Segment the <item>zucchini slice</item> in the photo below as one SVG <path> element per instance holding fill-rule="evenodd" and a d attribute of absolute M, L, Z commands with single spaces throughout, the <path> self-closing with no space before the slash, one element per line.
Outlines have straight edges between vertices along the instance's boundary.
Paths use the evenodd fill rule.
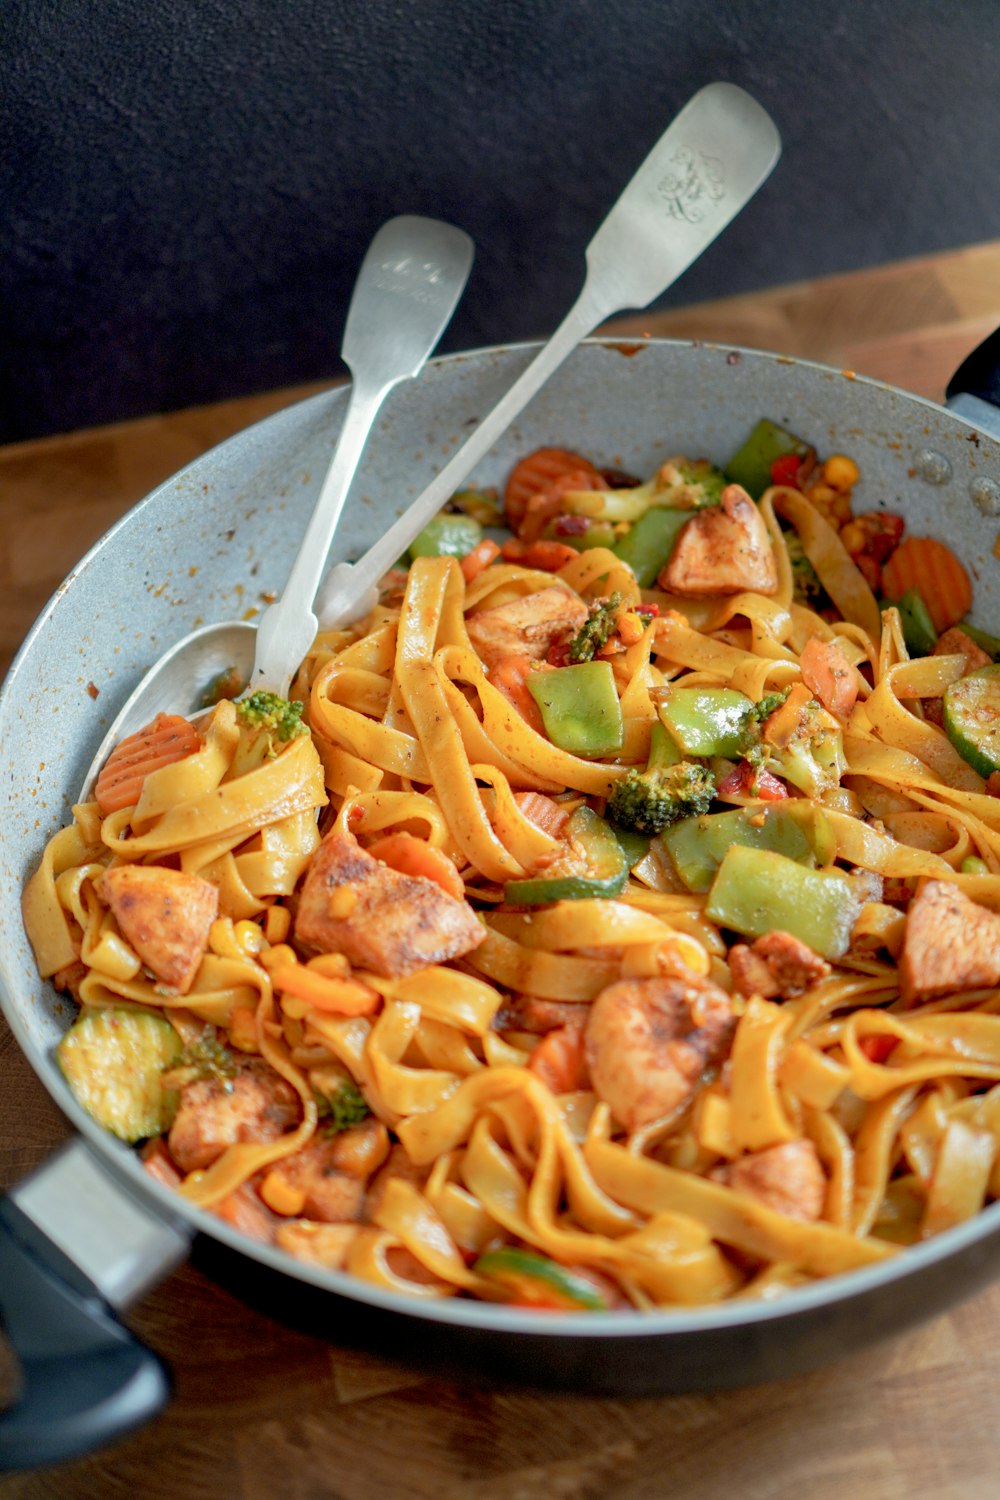
<path fill-rule="evenodd" d="M 76 1099 L 97 1122 L 119 1138 L 132 1143 L 156 1135 L 169 1127 L 177 1106 L 177 1093 L 162 1089 L 161 1078 L 164 1069 L 175 1063 L 181 1051 L 181 1040 L 170 1022 L 155 1012 L 110 1008 L 85 1011 L 64 1035 L 57 1049 L 57 1060 Z"/>
<path fill-rule="evenodd" d="M 944 693 L 943 702 L 944 728 L 954 748 L 983 778 L 1000 771 L 1000 664 L 981 668 L 951 684 Z"/>
<path fill-rule="evenodd" d="M 474 1271 L 493 1282 L 505 1293 L 504 1300 L 541 1309 L 602 1311 L 608 1308 L 607 1299 L 599 1287 L 587 1278 L 536 1252 L 514 1247 L 504 1247 L 483 1253 L 473 1265 Z"/>

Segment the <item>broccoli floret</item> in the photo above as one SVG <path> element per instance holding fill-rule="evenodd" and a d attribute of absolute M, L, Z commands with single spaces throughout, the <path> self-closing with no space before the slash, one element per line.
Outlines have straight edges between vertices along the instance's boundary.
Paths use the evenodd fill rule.
<path fill-rule="evenodd" d="M 838 786 L 848 764 L 844 752 L 842 730 L 836 719 L 813 698 L 804 706 L 796 729 L 782 749 L 771 748 L 767 768 L 811 797 L 819 797 Z"/>
<path fill-rule="evenodd" d="M 632 767 L 616 784 L 608 804 L 608 815 L 613 822 L 628 830 L 656 835 L 676 820 L 707 812 L 715 794 L 716 784 L 712 771 L 700 763 L 683 760 L 672 766 L 652 766 L 641 772 Z"/>
<path fill-rule="evenodd" d="M 653 506 L 682 510 L 695 510 L 718 502 L 726 480 L 723 473 L 706 460 L 691 460 L 681 457 L 675 457 L 666 461 L 651 478 L 639 485 L 567 495 L 565 505 L 567 511 L 586 515 L 598 521 L 634 523 Z"/>
<path fill-rule="evenodd" d="M 247 773 L 278 754 L 283 745 L 309 732 L 302 720 L 304 705 L 300 700 L 292 702 L 267 690 L 258 690 L 235 703 L 237 719 L 240 730 L 240 738 L 228 773 L 230 778 Z"/>
<path fill-rule="evenodd" d="M 600 601 L 591 607 L 589 618 L 569 643 L 568 652 L 570 661 L 576 664 L 592 660 L 598 651 L 607 644 L 617 627 L 617 614 L 622 601 L 620 593 L 615 592 L 608 599 Z"/>
<path fill-rule="evenodd" d="M 232 1091 L 232 1082 L 238 1070 L 237 1065 L 229 1049 L 221 1042 L 214 1026 L 206 1025 L 199 1036 L 185 1044 L 177 1058 L 163 1075 L 161 1082 L 168 1089 L 177 1090 L 194 1081 L 208 1079 L 221 1082 L 227 1091 Z"/>
<path fill-rule="evenodd" d="M 332 1095 L 316 1094 L 319 1117 L 325 1124 L 325 1133 L 330 1137 L 360 1123 L 370 1115 L 371 1111 L 360 1089 L 351 1080 L 345 1080 Z"/>
<path fill-rule="evenodd" d="M 815 611 L 825 607 L 830 603 L 829 597 L 813 565 L 804 551 L 800 538 L 796 532 L 790 530 L 784 532 L 784 539 L 792 569 L 793 595 L 796 602 Z"/>
<path fill-rule="evenodd" d="M 757 724 L 761 723 L 780 707 L 785 701 L 788 696 L 789 689 L 785 688 L 767 695 L 754 705 L 752 715 Z"/>

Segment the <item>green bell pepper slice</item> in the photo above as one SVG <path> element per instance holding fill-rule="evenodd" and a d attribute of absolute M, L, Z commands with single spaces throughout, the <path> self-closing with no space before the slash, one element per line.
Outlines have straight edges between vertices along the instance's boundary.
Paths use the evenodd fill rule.
<path fill-rule="evenodd" d="M 679 879 L 693 892 L 702 893 L 709 889 L 726 854 L 734 845 L 771 850 L 808 867 L 831 863 L 836 853 L 836 842 L 829 821 L 819 807 L 807 800 L 790 799 L 767 807 L 741 808 L 726 812 L 686 818 L 672 825 L 660 836 Z"/>
<path fill-rule="evenodd" d="M 447 513 L 436 516 L 418 535 L 410 545 L 409 554 L 411 558 L 423 556 L 453 556 L 459 558 L 466 556 L 482 540 L 483 529 L 479 522 L 469 515 Z"/>
<path fill-rule="evenodd" d="M 972 640 L 996 660 L 1000 657 L 1000 638 L 985 631 L 971 624 L 966 619 L 959 623 L 959 628 Z"/>
<path fill-rule="evenodd" d="M 640 587 L 648 588 L 653 586 L 661 570 L 669 560 L 681 528 L 698 512 L 690 509 L 677 510 L 660 507 L 654 507 L 646 511 L 614 545 L 612 551 L 631 568 Z"/>
<path fill-rule="evenodd" d="M 742 692 L 728 688 L 690 688 L 674 687 L 657 707 L 660 719 L 685 756 L 704 758 L 719 756 L 736 759 L 746 750 L 756 705 Z"/>
<path fill-rule="evenodd" d="M 581 806 L 571 816 L 564 831 L 568 846 L 567 854 L 548 867 L 543 876 L 508 882 L 505 887 L 505 901 L 512 905 L 540 905 L 559 901 L 618 896 L 626 884 L 629 872 L 629 858 L 611 826 L 588 806 Z"/>
<path fill-rule="evenodd" d="M 570 753 L 586 758 L 598 758 L 618 752 L 622 748 L 624 733 L 623 719 L 612 667 L 607 660 L 599 660 L 529 673 L 526 684 L 539 708 L 547 736 L 554 744 Z"/>
<path fill-rule="evenodd" d="M 853 927 L 863 904 L 847 875 L 832 869 L 813 870 L 773 850 L 734 845 L 726 854 L 711 885 L 705 910 L 709 918 L 719 925 L 753 939 L 775 930 L 787 931 L 827 959 L 838 959 L 849 949 Z"/>
<path fill-rule="evenodd" d="M 740 484 L 755 501 L 771 486 L 771 467 L 776 459 L 787 454 L 795 454 L 804 457 L 812 450 L 809 444 L 767 418 L 758 422 L 745 441 L 725 466 L 725 473 L 730 482 Z"/>

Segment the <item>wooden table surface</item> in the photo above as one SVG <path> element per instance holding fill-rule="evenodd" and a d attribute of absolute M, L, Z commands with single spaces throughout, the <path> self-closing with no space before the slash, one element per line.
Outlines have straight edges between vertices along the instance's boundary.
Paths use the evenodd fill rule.
<path fill-rule="evenodd" d="M 0 1480 L 0 1495 L 18 1500 L 102 1500 L 125 1495 L 161 1500 L 559 1500 L 651 1500 L 738 1495 L 740 1500 L 985 1500 L 1000 1493 L 995 1395 L 1000 1379 L 1000 1286 L 912 1333 L 804 1378 L 717 1394 L 623 1401 L 476 1389 L 439 1379 L 285 1328 L 188 1264 L 133 1309 L 130 1323 L 173 1367 L 177 1389 L 169 1410 L 146 1430 L 87 1460 Z M 938 400 L 959 359 L 1000 322 L 1000 241 L 933 257 L 617 322 L 614 328 L 772 348 L 869 374 Z M 84 550 L 132 503 L 197 453 L 258 418 L 319 387 L 315 385 L 0 449 L 0 673 L 5 669 L 35 614 Z M 66 1126 L 0 1021 L 0 1186 L 10 1185 L 66 1135 Z"/>

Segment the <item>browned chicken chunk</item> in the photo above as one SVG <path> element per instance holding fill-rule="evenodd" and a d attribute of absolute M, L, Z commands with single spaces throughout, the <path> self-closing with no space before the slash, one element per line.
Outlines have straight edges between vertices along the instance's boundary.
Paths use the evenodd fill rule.
<path fill-rule="evenodd" d="M 553 586 L 502 605 L 471 615 L 466 622 L 469 637 L 484 664 L 489 668 L 506 656 L 515 653 L 544 661 L 552 641 L 559 635 L 579 631 L 588 618 L 588 607 L 579 597 L 564 587 Z"/>
<path fill-rule="evenodd" d="M 233 1079 L 209 1077 L 191 1082 L 182 1088 L 178 1110 L 168 1136 L 169 1150 L 178 1167 L 185 1173 L 209 1167 L 228 1146 L 242 1142 L 268 1142 L 276 1140 L 287 1130 L 298 1124 L 301 1113 L 300 1100 L 294 1089 L 261 1060 L 249 1059 L 241 1063 Z"/>
<path fill-rule="evenodd" d="M 585 1050 L 591 1078 L 597 1097 L 608 1104 L 616 1119 L 630 1131 L 673 1112 L 693 1095 L 706 1069 L 727 1054 L 735 1027 L 730 996 L 709 981 L 654 977 L 618 981 L 602 991 L 591 1006 L 585 1029 Z"/>
<path fill-rule="evenodd" d="M 110 906 L 122 935 L 162 984 L 182 995 L 189 990 L 208 945 L 209 931 L 218 913 L 218 889 L 201 877 L 158 866 L 127 865 L 106 870 L 95 882 L 99 896 Z"/>
<path fill-rule="evenodd" d="M 431 879 L 401 874 L 368 854 L 352 835 L 335 830 L 324 839 L 312 861 L 303 886 L 294 929 L 300 942 L 323 952 L 341 952 L 356 966 L 386 978 L 400 978 L 427 966 L 456 958 L 476 948 L 485 939 L 485 930 L 466 901 L 448 895 Z"/>
<path fill-rule="evenodd" d="M 899 962 L 900 992 L 904 1003 L 912 1004 L 969 989 L 1000 985 L 1000 916 L 972 901 L 950 882 L 928 880 L 910 903 Z"/>
<path fill-rule="evenodd" d="M 327 1223 L 337 1223 L 355 1220 L 360 1217 L 365 1197 L 365 1184 L 363 1179 L 343 1171 L 337 1165 L 337 1138 L 325 1139 L 321 1137 L 312 1141 L 307 1147 L 291 1156 L 282 1159 L 269 1169 L 268 1178 L 303 1196 L 298 1216 Z"/>
<path fill-rule="evenodd" d="M 728 961 L 736 990 L 743 995 L 756 994 L 766 999 L 791 998 L 802 994 L 830 973 L 830 965 L 807 945 L 788 932 L 777 930 L 763 935 L 750 946 L 738 943 L 729 950 Z"/>
<path fill-rule="evenodd" d="M 543 1035 L 567 1025 L 582 1025 L 587 1019 L 589 1008 L 586 1003 L 556 1001 L 525 993 L 511 995 L 494 1018 L 493 1029 L 499 1031 L 509 1030 L 526 1032 L 536 1035 Z"/>
<path fill-rule="evenodd" d="M 992 664 L 993 658 L 985 651 L 964 631 L 957 625 L 945 631 L 938 639 L 932 650 L 931 655 L 962 655 L 966 659 L 963 675 L 967 675 L 981 668 Z"/>
<path fill-rule="evenodd" d="M 802 1139 L 749 1154 L 713 1174 L 733 1188 L 751 1195 L 772 1210 L 803 1221 L 815 1221 L 821 1217 L 825 1205 L 827 1182 L 814 1145 L 810 1140 Z"/>
<path fill-rule="evenodd" d="M 747 590 L 773 595 L 778 585 L 777 565 L 765 523 L 757 507 L 741 486 L 732 484 L 723 488 L 720 505 L 707 507 L 696 514 L 681 530 L 669 561 L 659 574 L 658 584 L 668 591 L 688 597 L 726 596 Z"/>

